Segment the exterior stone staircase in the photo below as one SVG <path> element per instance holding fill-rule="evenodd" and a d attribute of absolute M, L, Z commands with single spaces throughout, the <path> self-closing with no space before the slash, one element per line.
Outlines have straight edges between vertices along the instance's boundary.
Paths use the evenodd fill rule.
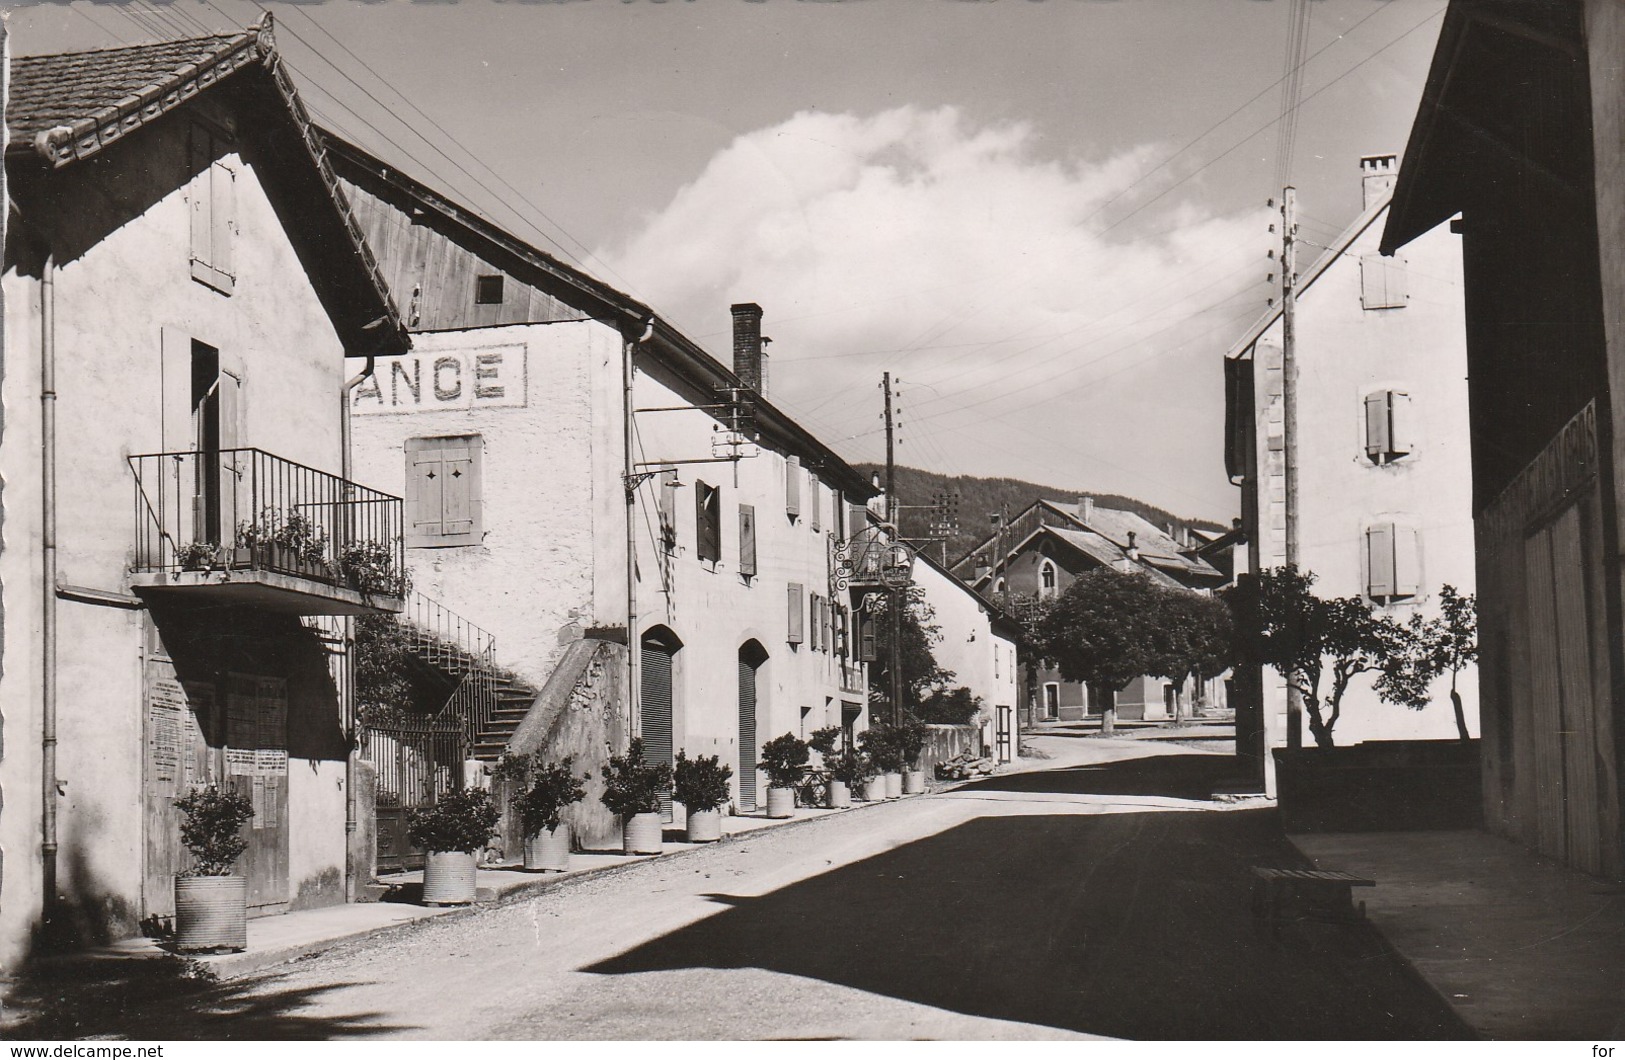
<path fill-rule="evenodd" d="M 492 705 L 473 736 L 473 758 L 483 761 L 496 761 L 506 751 L 512 738 L 530 711 L 537 697 L 537 690 L 516 678 L 506 675 L 492 677 L 491 685 Z"/>

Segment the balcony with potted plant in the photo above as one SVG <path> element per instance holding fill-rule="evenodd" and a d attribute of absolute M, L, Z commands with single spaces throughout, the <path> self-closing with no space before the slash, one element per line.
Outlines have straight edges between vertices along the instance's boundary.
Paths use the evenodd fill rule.
<path fill-rule="evenodd" d="M 135 544 L 130 583 L 138 595 L 214 605 L 241 605 L 293 615 L 346 615 L 401 612 L 410 583 L 405 561 L 402 500 L 255 448 L 137 455 L 128 458 L 135 482 Z"/>

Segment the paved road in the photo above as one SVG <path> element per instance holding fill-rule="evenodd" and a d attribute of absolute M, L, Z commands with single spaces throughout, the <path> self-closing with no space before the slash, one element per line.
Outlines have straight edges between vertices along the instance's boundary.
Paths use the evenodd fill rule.
<path fill-rule="evenodd" d="M 253 980 L 190 988 L 152 975 L 98 984 L 88 1007 L 62 984 L 37 985 L 35 998 L 53 998 L 23 1030 L 44 1035 L 118 1034 L 138 1038 L 918 1038 L 1439 1038 L 1465 1033 L 1446 1006 L 1408 974 L 1365 927 L 1301 925 L 1276 942 L 1255 932 L 1247 908 L 1249 866 L 1301 864 L 1267 809 L 1217 809 L 1204 798 L 1229 765 L 1222 757 L 1122 741 L 1058 741 L 1051 768 L 789 827 L 573 884 L 544 895 L 339 949 Z"/>

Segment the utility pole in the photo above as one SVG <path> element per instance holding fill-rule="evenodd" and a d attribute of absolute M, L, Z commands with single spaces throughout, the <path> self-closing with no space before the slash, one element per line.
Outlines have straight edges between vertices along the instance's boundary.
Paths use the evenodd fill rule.
<path fill-rule="evenodd" d="M 1283 471 L 1285 522 L 1285 558 L 1288 566 L 1296 568 L 1299 563 L 1299 503 L 1297 405 L 1297 369 L 1295 343 L 1296 251 L 1295 188 L 1289 185 L 1282 190 L 1282 363 Z M 1287 746 L 1292 749 L 1302 748 L 1303 706 L 1299 692 L 1289 683 L 1287 691 Z"/>
<path fill-rule="evenodd" d="M 890 692 L 894 725 L 901 726 L 904 720 L 903 699 L 903 610 L 906 598 L 906 586 L 892 590 L 890 599 L 892 648 L 890 664 Z M 893 396 L 891 374 L 887 371 L 883 375 L 886 445 L 886 520 L 895 539 L 900 537 L 898 522 L 899 512 L 895 478 L 895 450 Z"/>

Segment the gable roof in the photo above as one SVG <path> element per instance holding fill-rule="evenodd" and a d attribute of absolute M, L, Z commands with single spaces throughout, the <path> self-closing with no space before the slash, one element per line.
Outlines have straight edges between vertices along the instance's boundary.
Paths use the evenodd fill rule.
<path fill-rule="evenodd" d="M 1018 622 L 999 606 L 957 576 L 929 555 L 926 550 L 922 549 L 916 552 L 916 559 L 941 576 L 948 584 L 973 598 L 980 607 L 989 617 L 990 625 L 996 632 L 1000 631 L 1012 638 L 1019 637 L 1021 628 Z"/>
<path fill-rule="evenodd" d="M 246 123 L 245 136 L 262 135 L 275 141 L 272 152 L 287 192 L 298 200 L 300 226 L 331 226 L 339 238 L 312 237 L 312 250 L 300 256 L 347 352 L 361 355 L 408 350 L 410 341 L 375 262 L 333 174 L 275 46 L 269 13 L 260 22 L 241 33 L 83 51 L 12 58 L 6 117 L 11 137 L 5 153 L 7 166 L 36 162 L 51 171 L 82 162 L 224 83 L 243 88 L 274 117 L 269 123 Z"/>
<path fill-rule="evenodd" d="M 645 304 L 518 238 L 492 221 L 324 128 L 313 130 L 343 178 L 369 194 L 388 193 L 394 207 L 412 213 L 424 211 L 478 249 L 476 253 L 525 282 L 631 336 L 643 336 L 640 349 L 707 394 L 717 387 L 746 388 L 734 373 Z M 751 400 L 759 433 L 802 456 L 804 466 L 820 473 L 848 494 L 866 500 L 879 492 L 870 481 L 825 444 L 758 393 Z"/>

